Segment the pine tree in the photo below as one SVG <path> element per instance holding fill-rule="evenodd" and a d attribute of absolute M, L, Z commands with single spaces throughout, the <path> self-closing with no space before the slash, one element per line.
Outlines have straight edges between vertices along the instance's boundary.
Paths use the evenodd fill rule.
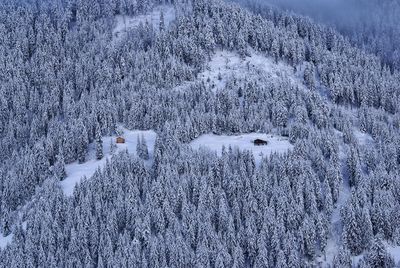
<path fill-rule="evenodd" d="M 316 225 L 317 231 L 317 239 L 318 237 L 321 252 L 325 253 L 326 245 L 327 247 L 328 233 L 328 226 L 329 222 L 325 214 L 320 213 L 317 220 L 317 227 Z"/>
<path fill-rule="evenodd" d="M 163 10 L 161 10 L 160 15 L 159 28 L 160 32 L 166 31 L 165 30 L 165 21 L 164 14 Z"/>
<path fill-rule="evenodd" d="M 146 141 L 143 134 L 142 133 L 140 137 L 138 134 L 137 139 L 137 144 L 136 149 L 137 155 L 141 158 L 145 160 L 148 160 L 149 158 L 148 148 L 146 142 Z"/>
<path fill-rule="evenodd" d="M 304 71 L 304 81 L 306 86 L 311 90 L 315 90 L 316 84 L 315 82 L 314 67 L 312 64 L 308 63 Z"/>
<path fill-rule="evenodd" d="M 82 122 L 81 120 L 78 124 L 76 129 L 75 132 L 77 135 L 77 150 L 78 162 L 80 163 L 84 163 L 86 158 L 86 154 L 88 143 L 88 136 L 86 128 Z"/>
<path fill-rule="evenodd" d="M 333 262 L 333 268 L 351 268 L 352 266 L 351 256 L 350 252 L 345 246 L 341 246 L 337 255 L 334 257 Z"/>
<path fill-rule="evenodd" d="M 57 155 L 55 164 L 53 170 L 53 172 L 57 179 L 61 180 L 65 179 L 67 175 L 66 173 L 64 159 L 62 147 L 61 147 L 59 151 L 59 154 Z"/>
<path fill-rule="evenodd" d="M 394 262 L 393 257 L 390 256 L 386 250 L 381 237 L 382 236 L 378 235 L 373 239 L 372 245 L 365 257 L 364 261 L 367 267 L 375 267 L 390 268 L 395 266 Z"/>
<path fill-rule="evenodd" d="M 116 144 L 113 138 L 111 138 L 110 141 L 110 153 L 113 154 L 116 152 L 117 148 Z"/>
<path fill-rule="evenodd" d="M 358 204 L 357 196 L 353 190 L 351 200 L 347 204 L 345 213 L 343 221 L 343 236 L 344 242 L 349 250 L 354 254 L 360 254 L 364 248 L 362 236 L 363 237 L 362 223 L 360 221 L 361 217 L 360 216 L 360 208 Z"/>
<path fill-rule="evenodd" d="M 96 148 L 96 159 L 98 160 L 102 159 L 104 155 L 103 154 L 103 143 L 102 139 L 101 132 L 99 124 L 97 124 L 96 127 L 96 138 L 95 142 Z"/>
<path fill-rule="evenodd" d="M 369 212 L 367 208 L 365 206 L 362 210 L 361 220 L 363 227 L 362 225 L 363 235 L 363 244 L 365 248 L 368 248 L 370 245 L 372 241 L 373 237 L 373 228 Z"/>
<path fill-rule="evenodd" d="M 349 182 L 350 186 L 356 186 L 359 181 L 360 181 L 361 177 L 361 169 L 360 165 L 359 158 L 357 151 L 354 147 L 351 147 L 350 154 L 350 155 L 348 158 L 347 163 L 349 171 Z"/>

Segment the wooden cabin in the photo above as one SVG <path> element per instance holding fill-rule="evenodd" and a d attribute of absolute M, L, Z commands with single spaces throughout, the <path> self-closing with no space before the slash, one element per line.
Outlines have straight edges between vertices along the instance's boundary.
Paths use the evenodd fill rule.
<path fill-rule="evenodd" d="M 122 144 L 125 143 L 125 139 L 122 137 L 117 137 L 116 140 L 117 145 L 118 144 Z"/>
<path fill-rule="evenodd" d="M 268 143 L 267 141 L 260 139 L 256 139 L 253 141 L 254 145 L 259 146 L 267 145 Z"/>

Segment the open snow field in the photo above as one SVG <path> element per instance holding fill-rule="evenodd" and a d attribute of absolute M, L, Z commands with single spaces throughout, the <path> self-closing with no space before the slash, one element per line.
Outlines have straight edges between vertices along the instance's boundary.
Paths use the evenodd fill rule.
<path fill-rule="evenodd" d="M 125 144 L 116 144 L 116 136 L 108 137 L 103 137 L 103 150 L 104 156 L 101 160 L 97 160 L 95 155 L 96 149 L 93 143 L 89 145 L 89 151 L 85 163 L 79 164 L 77 161 L 73 163 L 66 165 L 66 170 L 67 176 L 64 180 L 60 182 L 61 187 L 65 195 L 72 196 L 75 185 L 81 181 L 84 176 L 88 178 L 92 176 L 98 168 L 102 168 L 106 164 L 106 160 L 111 158 L 112 154 L 110 149 L 111 141 L 117 145 L 116 153 L 127 149 L 130 154 L 136 154 L 137 139 L 138 135 L 143 135 L 148 147 L 149 157 L 147 164 L 151 164 L 153 157 L 155 140 L 157 135 L 154 131 L 149 130 L 145 131 L 139 130 L 130 130 L 124 129 L 124 134 L 120 136 L 125 138 Z"/>
<path fill-rule="evenodd" d="M 273 135 L 269 134 L 255 133 L 250 133 L 248 134 L 241 134 L 228 136 L 226 135 L 222 135 L 208 134 L 202 135 L 190 143 L 191 147 L 195 149 L 198 149 L 202 147 L 208 148 L 217 152 L 218 155 L 221 155 L 223 146 L 227 149 L 230 145 L 233 149 L 235 147 L 241 150 L 250 150 L 253 154 L 256 164 L 260 163 L 263 157 L 269 156 L 273 153 L 284 153 L 293 148 L 293 145 L 289 142 L 287 138 Z M 268 141 L 268 145 L 257 146 L 252 143 L 256 139 L 260 139 Z"/>
<path fill-rule="evenodd" d="M 361 132 L 360 130 L 356 129 L 354 131 L 354 135 L 360 145 L 365 146 L 371 145 L 373 142 L 373 138 L 367 133 Z"/>
<path fill-rule="evenodd" d="M 2 232 L 1 234 L 0 232 L 0 249 L 4 249 L 9 243 L 11 243 L 13 236 L 13 234 L 12 233 L 7 236 L 3 236 Z"/>
<path fill-rule="evenodd" d="M 287 77 L 289 82 L 294 83 L 298 85 L 302 85 L 302 83 L 295 74 L 293 68 L 282 62 L 275 63 L 273 59 L 271 58 L 256 52 L 251 52 L 251 56 L 241 57 L 237 53 L 224 50 L 218 50 L 207 64 L 206 69 L 197 76 L 203 80 L 216 91 L 224 88 L 227 82 L 234 77 L 241 79 L 247 77 L 252 74 L 262 75 L 267 78 L 274 79 L 282 77 Z"/>
<path fill-rule="evenodd" d="M 128 16 L 120 15 L 116 16 L 116 25 L 112 32 L 114 40 L 118 40 L 131 29 L 138 27 L 141 23 L 145 24 L 147 22 L 152 25 L 154 29 L 159 30 L 160 20 L 162 11 L 164 14 L 164 23 L 167 28 L 171 22 L 175 20 L 175 10 L 173 6 L 166 5 L 162 5 L 156 7 L 149 13 L 136 16 Z"/>

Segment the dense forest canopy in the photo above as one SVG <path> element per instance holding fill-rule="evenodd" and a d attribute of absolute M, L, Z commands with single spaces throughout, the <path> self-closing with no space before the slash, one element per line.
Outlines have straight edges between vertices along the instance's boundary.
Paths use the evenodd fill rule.
<path fill-rule="evenodd" d="M 75 0 L 27 1 L 0 1 L 0 239 L 11 239 L 0 250 L 0 267 L 309 267 L 315 265 L 326 267 L 394 267 L 397 260 L 389 252 L 400 247 L 400 78 L 395 59 L 383 57 L 373 46 L 364 48 L 359 41 L 363 38 L 378 40 L 380 35 L 355 35 L 348 29 L 334 28 L 315 23 L 309 18 L 256 4 L 248 8 L 218 0 Z M 74 163 L 85 164 L 93 147 L 97 161 L 105 158 L 103 137 L 119 134 L 121 126 L 131 130 L 153 130 L 158 134 L 150 154 L 144 137 L 138 136 L 136 152 L 117 152 L 89 178 L 76 185 L 72 196 L 65 195 L 59 183 L 69 177 L 65 167 Z M 245 133 L 270 133 L 287 138 L 293 148 L 284 153 L 271 153 L 257 163 L 251 151 L 228 147 L 218 153 L 205 149 L 195 150 L 189 144 L 201 134 L 230 135 Z M 199 78 L 210 68 L 210 63 L 219 51 L 228 51 L 244 64 L 239 72 L 225 77 L 217 70 L 217 81 Z M 120 17 L 133 19 L 150 13 L 157 8 L 161 10 L 157 26 L 145 19 L 116 39 L 113 33 Z M 269 63 L 271 76 L 251 65 L 249 58 L 256 58 Z M 162 6 L 173 7 L 175 18 L 167 25 Z M 386 35 L 388 44 L 395 46 L 398 35 Z M 219 79 L 224 81 L 219 88 L 214 87 Z"/>
<path fill-rule="evenodd" d="M 400 69 L 400 26 L 398 22 L 398 15 L 400 12 L 400 2 L 396 0 L 387 0 L 383 1 L 375 0 L 305 0 L 301 1 L 291 0 L 232 0 L 252 9 L 257 12 L 264 12 L 268 9 L 280 9 L 290 13 L 300 14 L 306 16 L 335 28 L 342 34 L 349 39 L 351 43 L 368 52 L 373 53 L 380 57 L 383 63 L 389 65 L 391 69 Z"/>

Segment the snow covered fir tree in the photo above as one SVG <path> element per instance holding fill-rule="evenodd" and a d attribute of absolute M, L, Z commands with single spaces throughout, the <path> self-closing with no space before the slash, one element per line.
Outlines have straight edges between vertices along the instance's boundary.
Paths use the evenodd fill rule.
<path fill-rule="evenodd" d="M 326 20 L 284 1 L 231 0 L 0 0 L 0 267 L 350 267 L 400 267 L 400 47 L 399 36 L 400 3 L 392 0 L 383 5 L 377 0 L 350 0 L 357 4 L 369 3 L 361 13 L 375 12 L 367 22 L 368 16 L 355 17 L 354 23 L 343 25 L 338 18 Z M 387 18 L 377 19 L 383 13 Z"/>

